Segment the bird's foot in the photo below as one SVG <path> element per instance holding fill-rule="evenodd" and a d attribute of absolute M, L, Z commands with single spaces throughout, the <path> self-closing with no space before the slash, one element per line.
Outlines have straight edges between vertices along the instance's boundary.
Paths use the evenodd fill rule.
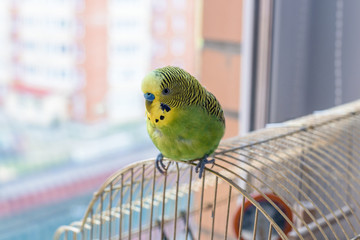
<path fill-rule="evenodd" d="M 163 174 L 167 171 L 167 167 L 165 165 L 162 160 L 163 160 L 163 156 L 161 152 L 157 157 L 156 160 L 156 167 L 161 174 Z"/>
<path fill-rule="evenodd" d="M 195 169 L 196 173 L 199 173 L 199 177 L 200 179 L 202 178 L 202 174 L 205 168 L 205 165 L 210 163 L 214 164 L 215 160 L 216 159 L 208 160 L 207 159 L 208 155 L 206 155 L 201 159 L 200 159 L 198 164 L 197 165 Z"/>

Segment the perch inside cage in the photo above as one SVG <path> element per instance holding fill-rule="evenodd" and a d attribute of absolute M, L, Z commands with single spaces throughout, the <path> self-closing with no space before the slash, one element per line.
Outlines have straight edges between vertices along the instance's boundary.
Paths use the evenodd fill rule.
<path fill-rule="evenodd" d="M 201 180 L 194 172 L 195 163 L 187 163 L 164 160 L 169 167 L 165 175 L 160 174 L 155 167 L 154 160 L 141 161 L 122 169 L 109 178 L 95 194 L 83 219 L 68 226 L 59 227 L 55 234 L 55 239 L 249 239 L 350 239 L 360 234 L 360 153 L 359 149 L 360 137 L 360 101 L 287 122 L 276 127 L 264 129 L 245 136 L 222 142 L 214 156 L 216 160 L 213 168 L 207 168 Z"/>

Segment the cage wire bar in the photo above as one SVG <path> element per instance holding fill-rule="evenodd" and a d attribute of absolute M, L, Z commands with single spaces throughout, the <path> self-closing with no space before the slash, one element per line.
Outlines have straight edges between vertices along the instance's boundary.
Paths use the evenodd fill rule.
<path fill-rule="evenodd" d="M 207 168 L 201 180 L 194 172 L 195 162 L 178 162 L 167 160 L 168 170 L 164 176 L 155 169 L 154 159 L 137 162 L 113 174 L 94 195 L 82 220 L 58 228 L 54 236 L 54 240 L 84 239 L 232 239 L 360 239 L 360 100 L 351 103 L 279 124 L 271 125 L 264 129 L 251 133 L 246 136 L 223 141 L 214 155 L 215 164 Z"/>

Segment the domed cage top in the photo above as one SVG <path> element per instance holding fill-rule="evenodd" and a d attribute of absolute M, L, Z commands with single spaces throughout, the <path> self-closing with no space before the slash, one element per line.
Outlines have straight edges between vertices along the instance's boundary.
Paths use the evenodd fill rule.
<path fill-rule="evenodd" d="M 165 160 L 168 170 L 164 176 L 155 169 L 154 159 L 137 162 L 113 174 L 94 195 L 82 220 L 69 225 L 59 227 L 53 239 L 227 239 L 359 239 L 360 229 L 360 101 L 348 104 L 280 124 L 272 125 L 243 137 L 238 137 L 222 142 L 214 155 L 215 165 L 207 167 L 201 180 L 193 169 L 197 162 L 186 162 Z"/>

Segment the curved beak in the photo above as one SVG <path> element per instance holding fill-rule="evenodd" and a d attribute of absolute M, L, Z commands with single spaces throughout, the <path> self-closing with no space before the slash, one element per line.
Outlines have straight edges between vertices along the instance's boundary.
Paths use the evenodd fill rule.
<path fill-rule="evenodd" d="M 145 92 L 144 97 L 146 100 L 147 101 L 152 102 L 155 98 L 154 94 L 150 93 L 146 93 Z"/>

